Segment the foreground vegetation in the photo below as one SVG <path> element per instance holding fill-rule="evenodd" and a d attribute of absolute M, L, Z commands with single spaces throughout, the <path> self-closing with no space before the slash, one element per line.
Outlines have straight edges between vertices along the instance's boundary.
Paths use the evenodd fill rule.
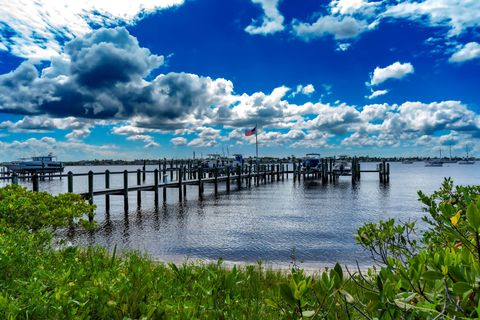
<path fill-rule="evenodd" d="M 453 187 L 452 181 L 446 180 L 440 190 L 428 196 L 420 192 L 419 196 L 428 214 L 424 219 L 429 228 L 418 232 L 413 222 L 399 223 L 392 220 L 366 224 L 358 230 L 356 241 L 372 254 L 375 267 L 362 274 L 337 265 L 332 269 L 312 276 L 295 267 L 288 273 L 264 269 L 260 264 L 241 268 L 224 268 L 221 263 L 207 265 L 193 264 L 174 265 L 157 263 L 138 253 L 111 253 L 100 247 L 83 248 L 53 245 L 53 234 L 56 228 L 73 227 L 93 227 L 81 219 L 94 209 L 77 196 L 71 194 L 54 197 L 44 193 L 33 193 L 14 185 L 0 189 L 0 313 L 3 319 L 160 319 L 164 318 L 261 319 L 304 319 L 450 319 L 478 318 L 480 314 L 480 187 Z"/>

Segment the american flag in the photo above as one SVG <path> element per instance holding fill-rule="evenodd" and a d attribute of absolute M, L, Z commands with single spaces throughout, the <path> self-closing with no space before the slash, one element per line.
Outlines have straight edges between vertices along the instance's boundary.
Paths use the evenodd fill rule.
<path fill-rule="evenodd" d="M 256 127 L 254 127 L 254 128 L 250 130 L 246 130 L 245 132 L 245 136 L 251 136 L 256 133 Z"/>

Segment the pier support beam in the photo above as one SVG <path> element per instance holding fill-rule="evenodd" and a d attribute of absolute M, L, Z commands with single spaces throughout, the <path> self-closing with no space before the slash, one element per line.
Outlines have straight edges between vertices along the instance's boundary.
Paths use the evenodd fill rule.
<path fill-rule="evenodd" d="M 107 169 L 105 172 L 105 188 L 108 189 L 110 188 L 110 171 Z M 109 213 L 110 209 L 110 196 L 111 195 L 107 194 L 105 196 L 105 207 L 106 213 Z"/>
<path fill-rule="evenodd" d="M 128 212 L 129 208 L 128 197 L 128 171 L 126 170 L 124 170 L 123 175 L 123 189 L 124 207 L 124 211 L 127 212 Z"/>

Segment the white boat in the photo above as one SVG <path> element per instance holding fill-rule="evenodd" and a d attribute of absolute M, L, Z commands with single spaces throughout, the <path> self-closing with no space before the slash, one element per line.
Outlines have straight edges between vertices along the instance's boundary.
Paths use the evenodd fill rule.
<path fill-rule="evenodd" d="M 352 169 L 351 166 L 351 165 L 348 161 L 342 160 L 337 160 L 334 165 L 333 169 L 333 173 L 336 175 L 350 174 Z"/>
<path fill-rule="evenodd" d="M 440 160 L 430 160 L 425 162 L 425 167 L 441 167 L 443 166 L 443 162 Z"/>
<path fill-rule="evenodd" d="M 205 159 L 201 162 L 201 166 L 206 169 L 213 169 L 213 168 L 221 166 L 222 160 L 221 156 L 218 154 L 207 154 L 207 158 Z"/>
<path fill-rule="evenodd" d="M 62 162 L 56 160 L 56 156 L 50 154 L 47 156 L 37 156 L 29 158 L 23 158 L 18 161 L 14 161 L 10 163 L 5 165 L 8 171 L 15 173 L 60 173 L 64 171 L 64 167 Z"/>
<path fill-rule="evenodd" d="M 234 158 L 228 160 L 228 165 L 232 168 L 234 168 L 238 166 L 242 166 L 244 164 L 244 160 L 243 155 L 239 154 L 233 154 Z"/>
<path fill-rule="evenodd" d="M 309 169 L 320 169 L 321 167 L 321 159 L 320 154 L 316 153 L 308 153 L 304 158 L 303 156 L 302 163 L 303 167 Z"/>
<path fill-rule="evenodd" d="M 467 144 L 466 147 L 466 158 L 464 158 L 464 160 L 459 161 L 458 164 L 465 165 L 470 165 L 475 164 L 475 160 L 471 159 L 470 160 L 469 153 L 469 149 Z"/>

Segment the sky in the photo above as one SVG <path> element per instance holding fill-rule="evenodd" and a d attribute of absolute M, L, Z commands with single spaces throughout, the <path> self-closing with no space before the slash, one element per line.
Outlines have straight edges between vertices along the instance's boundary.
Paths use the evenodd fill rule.
<path fill-rule="evenodd" d="M 105 159 L 182 158 L 213 153 L 255 155 L 255 136 L 246 137 L 244 132 L 257 126 L 260 156 L 300 156 L 310 152 L 326 155 L 415 156 L 438 156 L 441 149 L 444 155 L 465 156 L 466 150 L 480 157 L 480 1 L 476 0 L 227 0 L 206 0 L 70 1 L 66 0 L 20 1 L 0 0 L 0 161 L 10 161 L 22 157 L 54 153 L 62 160 Z"/>

